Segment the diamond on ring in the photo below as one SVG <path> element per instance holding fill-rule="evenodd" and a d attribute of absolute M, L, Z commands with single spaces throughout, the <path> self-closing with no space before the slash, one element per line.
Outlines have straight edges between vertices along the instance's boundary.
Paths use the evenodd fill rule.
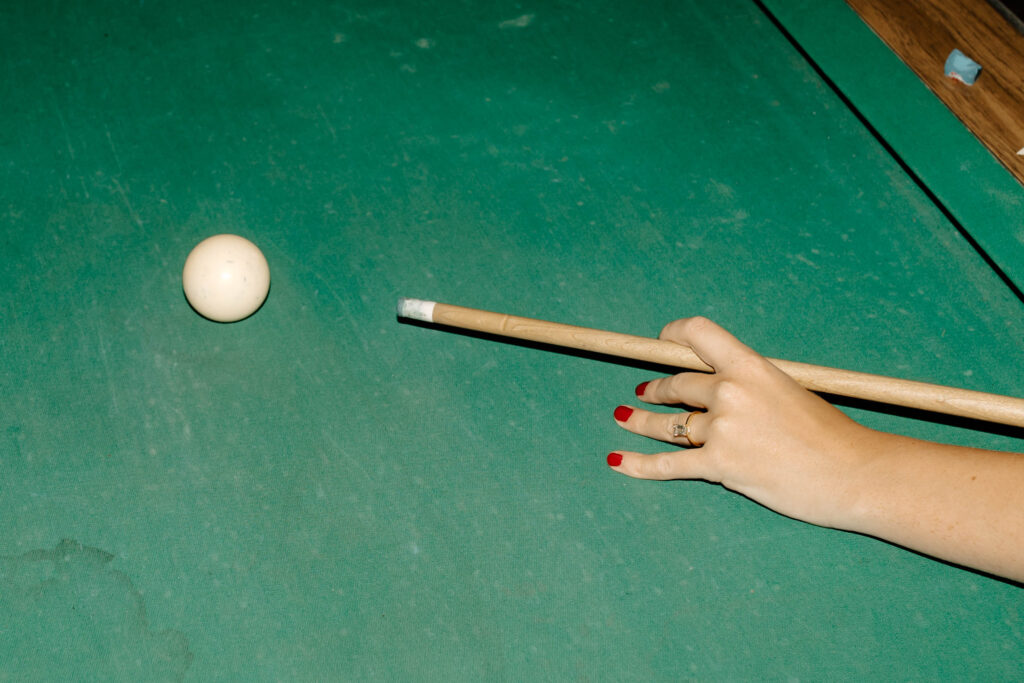
<path fill-rule="evenodd" d="M 690 421 L 696 413 L 696 411 L 687 414 L 685 419 L 682 424 L 673 424 L 671 431 L 673 438 L 685 438 L 690 447 L 696 447 L 697 445 L 693 440 L 691 435 L 692 431 L 689 427 L 689 423 Z"/>

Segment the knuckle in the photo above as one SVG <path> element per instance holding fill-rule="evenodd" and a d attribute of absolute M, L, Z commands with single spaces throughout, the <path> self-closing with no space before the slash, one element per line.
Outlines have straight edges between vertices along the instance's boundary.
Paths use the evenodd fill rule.
<path fill-rule="evenodd" d="M 688 334 L 700 334 L 714 324 L 709 318 L 702 316 L 695 316 L 681 320 L 681 329 Z"/>
<path fill-rule="evenodd" d="M 749 349 L 736 361 L 736 370 L 747 376 L 759 379 L 764 377 L 768 373 L 770 369 L 768 362 L 755 351 Z"/>
<path fill-rule="evenodd" d="M 688 379 L 688 375 L 685 373 L 679 373 L 667 379 L 666 383 L 668 391 L 673 395 L 677 395 L 683 388 Z"/>
<path fill-rule="evenodd" d="M 745 393 L 745 390 L 742 384 L 732 379 L 721 379 L 715 386 L 712 391 L 713 398 L 718 403 L 731 404 L 736 403 L 742 400 Z"/>
<path fill-rule="evenodd" d="M 670 454 L 663 454 L 655 457 L 653 462 L 655 471 L 659 478 L 666 479 L 672 478 L 675 474 L 675 458 Z"/>
<path fill-rule="evenodd" d="M 666 325 L 662 330 L 659 337 L 663 339 L 668 338 L 672 339 L 683 338 L 688 338 L 694 334 L 699 334 L 703 330 L 714 324 L 711 320 L 703 316 L 695 316 L 675 320 Z"/>
<path fill-rule="evenodd" d="M 707 424 L 705 425 L 706 441 L 711 441 L 716 442 L 721 439 L 726 437 L 732 432 L 731 420 L 727 417 L 717 416 L 708 420 Z"/>

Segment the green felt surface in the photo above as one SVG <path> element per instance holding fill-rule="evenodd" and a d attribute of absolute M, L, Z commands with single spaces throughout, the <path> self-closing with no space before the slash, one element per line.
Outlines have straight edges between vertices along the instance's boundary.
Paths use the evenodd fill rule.
<path fill-rule="evenodd" d="M 616 428 L 610 415 L 650 373 L 635 367 L 401 324 L 393 316 L 397 296 L 419 297 L 652 336 L 673 317 L 699 313 L 714 317 L 765 354 L 1020 395 L 1021 305 L 755 5 L 737 0 L 668 3 L 344 2 L 111 2 L 15 4 L 0 27 L 5 52 L 0 133 L 0 405 L 0 680 L 482 680 L 1016 678 L 1024 672 L 1021 589 L 862 537 L 797 523 L 710 484 L 635 482 L 608 471 L 603 456 L 614 448 L 658 449 Z M 228 230 L 260 244 L 273 270 L 271 295 L 257 316 L 229 326 L 204 321 L 183 300 L 179 271 L 190 248 L 203 237 Z M 1019 437 L 848 408 L 870 426 L 943 441 L 1019 450 Z"/>
<path fill-rule="evenodd" d="M 816 2 L 812 0 L 764 0 L 767 7 L 803 49 L 911 170 L 934 194 L 949 213 L 1019 289 L 1024 285 L 1024 192 L 1019 182 L 981 145 L 977 144 L 971 133 L 892 51 L 885 46 L 844 2 Z M 830 26 L 835 30 L 822 31 L 820 26 Z M 936 63 L 936 71 L 945 67 Z"/>

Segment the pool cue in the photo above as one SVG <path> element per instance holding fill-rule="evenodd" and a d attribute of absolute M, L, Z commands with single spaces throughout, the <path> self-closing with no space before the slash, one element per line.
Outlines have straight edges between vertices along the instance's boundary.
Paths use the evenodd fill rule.
<path fill-rule="evenodd" d="M 568 325 L 417 299 L 401 298 L 398 302 L 398 317 L 490 334 L 686 369 L 709 372 L 714 370 L 701 360 L 691 348 L 674 342 Z M 770 362 L 811 391 L 1019 427 L 1024 427 L 1024 399 L 791 361 L 768 358 Z"/>

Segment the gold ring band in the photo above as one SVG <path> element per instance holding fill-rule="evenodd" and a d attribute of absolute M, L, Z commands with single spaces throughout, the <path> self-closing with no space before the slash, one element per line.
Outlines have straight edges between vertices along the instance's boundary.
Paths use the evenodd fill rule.
<path fill-rule="evenodd" d="M 673 424 L 672 429 L 672 436 L 676 438 L 685 438 L 691 447 L 697 447 L 690 435 L 690 431 L 689 422 L 696 413 L 695 411 L 689 413 L 682 424 Z"/>

